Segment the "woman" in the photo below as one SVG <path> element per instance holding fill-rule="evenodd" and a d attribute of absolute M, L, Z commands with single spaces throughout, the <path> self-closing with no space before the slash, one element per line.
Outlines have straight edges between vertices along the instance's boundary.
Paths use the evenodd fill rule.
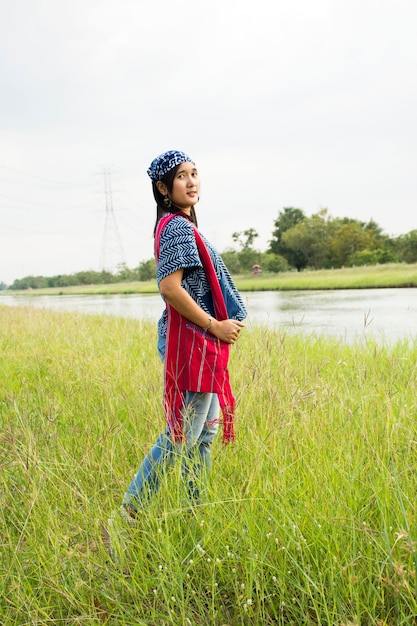
<path fill-rule="evenodd" d="M 157 280 L 160 293 L 167 306 L 158 324 L 158 351 L 164 362 L 164 403 L 166 427 L 145 459 L 125 493 L 120 512 L 125 522 L 133 525 L 138 514 L 146 508 L 150 498 L 158 489 L 161 477 L 177 456 L 181 456 L 184 481 L 191 507 L 199 503 L 210 465 L 211 446 L 219 426 L 219 401 L 223 415 L 223 439 L 225 443 L 233 439 L 234 398 L 231 389 L 227 367 L 230 345 L 236 343 L 246 315 L 245 306 L 222 260 L 216 251 L 198 231 L 195 207 L 199 199 L 200 183 L 198 171 L 193 161 L 183 152 L 173 150 L 156 157 L 148 170 L 157 206 L 157 218 L 155 226 L 155 254 L 157 262 Z"/>

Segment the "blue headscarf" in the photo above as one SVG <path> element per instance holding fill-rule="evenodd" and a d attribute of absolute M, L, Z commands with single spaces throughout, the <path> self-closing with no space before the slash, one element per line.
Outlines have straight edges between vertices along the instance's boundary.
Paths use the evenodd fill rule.
<path fill-rule="evenodd" d="M 183 152 L 175 150 L 170 150 L 155 158 L 152 162 L 147 172 L 152 181 L 156 182 L 161 180 L 166 173 L 179 164 L 186 162 L 193 162 L 192 159 Z"/>

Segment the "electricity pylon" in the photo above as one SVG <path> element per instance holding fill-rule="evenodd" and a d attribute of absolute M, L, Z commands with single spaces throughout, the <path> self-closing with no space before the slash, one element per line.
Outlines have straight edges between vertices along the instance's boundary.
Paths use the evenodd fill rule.
<path fill-rule="evenodd" d="M 102 271 L 107 271 L 114 272 L 118 265 L 125 263 L 125 256 L 113 206 L 113 201 L 111 181 L 111 170 L 103 168 L 104 187 L 105 199 L 105 219 L 101 255 L 101 267 Z"/>

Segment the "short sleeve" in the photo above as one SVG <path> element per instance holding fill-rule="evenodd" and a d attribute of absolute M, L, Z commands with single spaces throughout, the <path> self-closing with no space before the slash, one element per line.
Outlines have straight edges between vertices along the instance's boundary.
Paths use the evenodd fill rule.
<path fill-rule="evenodd" d="M 186 218 L 179 216 L 169 221 L 161 233 L 160 243 L 159 258 L 157 268 L 157 278 L 158 286 L 162 279 L 180 269 L 203 267 L 199 256 L 192 225 Z"/>

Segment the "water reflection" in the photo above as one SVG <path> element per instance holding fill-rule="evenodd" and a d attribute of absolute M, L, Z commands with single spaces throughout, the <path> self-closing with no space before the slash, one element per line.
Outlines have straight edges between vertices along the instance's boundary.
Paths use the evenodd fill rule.
<path fill-rule="evenodd" d="M 362 290 L 244 292 L 243 294 L 249 314 L 247 325 L 254 326 L 264 324 L 271 327 L 300 332 L 334 336 L 349 341 L 370 337 L 389 342 L 416 338 L 417 320 L 417 301 L 415 289 L 366 289 Z M 138 319 L 157 320 L 163 309 L 163 303 L 159 295 L 132 295 L 56 296 L 0 296 L 0 304 L 15 306 L 29 306 L 90 313 L 102 313 Z"/>
<path fill-rule="evenodd" d="M 249 294 L 246 300 L 252 316 L 257 322 L 288 329 L 292 328 L 324 335 L 332 335 L 349 340 L 353 340 L 373 336 L 379 340 L 396 341 L 400 339 L 416 337 L 417 323 L 417 292 L 413 289 L 365 289 L 363 290 L 305 291 L 271 292 Z"/>

